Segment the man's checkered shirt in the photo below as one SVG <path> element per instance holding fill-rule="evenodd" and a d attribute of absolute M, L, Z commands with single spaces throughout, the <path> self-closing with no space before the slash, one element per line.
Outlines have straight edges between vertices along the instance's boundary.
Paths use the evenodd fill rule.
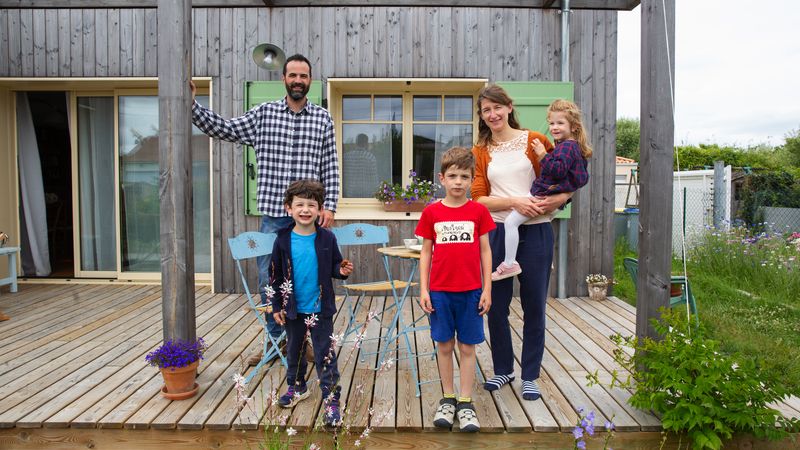
<path fill-rule="evenodd" d="M 228 141 L 252 146 L 255 150 L 257 162 L 258 209 L 263 214 L 276 217 L 286 216 L 283 201 L 285 190 L 292 181 L 303 179 L 318 179 L 325 188 L 324 209 L 335 212 L 339 196 L 338 163 L 333 122 L 328 111 L 307 101 L 305 107 L 298 113 L 292 112 L 285 99 L 261 104 L 238 117 L 227 120 L 195 101 L 192 107 L 192 122 L 207 135 Z"/>

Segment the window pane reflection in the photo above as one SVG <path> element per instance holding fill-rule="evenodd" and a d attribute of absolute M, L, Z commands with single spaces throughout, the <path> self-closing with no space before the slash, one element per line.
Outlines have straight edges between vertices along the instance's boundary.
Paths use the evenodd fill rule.
<path fill-rule="evenodd" d="M 444 121 L 473 121 L 473 113 L 472 96 L 446 96 L 444 100 Z"/>
<path fill-rule="evenodd" d="M 415 124 L 413 128 L 413 168 L 418 175 L 425 179 L 435 181 L 439 179 L 436 175 L 439 171 L 441 156 L 448 149 L 454 146 L 460 146 L 468 148 L 472 148 L 472 124 L 457 125 L 443 124 Z M 437 191 L 437 197 L 444 197 L 444 192 L 441 187 Z"/>
<path fill-rule="evenodd" d="M 402 126 L 398 124 L 343 124 L 342 129 L 343 154 L 342 163 L 343 197 L 350 198 L 371 198 L 381 181 L 401 182 L 402 148 L 401 142 Z"/>
<path fill-rule="evenodd" d="M 343 111 L 342 109 L 343 120 L 371 120 L 371 96 L 344 96 L 343 99 Z"/>
<path fill-rule="evenodd" d="M 375 96 L 374 103 L 374 120 L 378 121 L 382 120 L 389 121 L 402 121 L 402 96 Z"/>
<path fill-rule="evenodd" d="M 441 96 L 414 96 L 413 101 L 413 121 L 441 121 Z"/>
<path fill-rule="evenodd" d="M 160 272 L 160 237 L 158 107 L 158 96 L 119 96 L 119 144 L 120 198 L 122 270 L 133 272 Z M 193 220 L 194 224 L 195 273 L 210 273 L 210 237 L 209 220 L 210 214 L 209 139 L 193 125 L 192 134 Z M 208 96 L 198 96 L 197 101 L 204 105 L 208 105 Z"/>

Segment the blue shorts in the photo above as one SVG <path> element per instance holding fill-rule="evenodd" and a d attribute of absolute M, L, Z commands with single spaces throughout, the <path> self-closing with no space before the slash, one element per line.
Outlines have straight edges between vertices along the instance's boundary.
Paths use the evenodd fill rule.
<path fill-rule="evenodd" d="M 447 342 L 454 338 L 457 331 L 459 343 L 474 345 L 484 342 L 484 325 L 483 318 L 479 313 L 479 304 L 482 289 L 476 289 L 470 291 L 456 292 L 430 291 L 431 301 L 434 311 L 429 315 L 432 339 L 437 342 Z"/>

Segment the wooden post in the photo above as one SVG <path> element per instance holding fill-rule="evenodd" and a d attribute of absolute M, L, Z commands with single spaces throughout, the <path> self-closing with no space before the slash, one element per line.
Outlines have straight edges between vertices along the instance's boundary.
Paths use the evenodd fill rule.
<path fill-rule="evenodd" d="M 194 247 L 193 224 L 191 136 L 191 95 L 189 87 L 192 47 L 191 0 L 158 1 L 159 139 L 160 191 L 160 229 L 163 333 L 165 340 L 175 338 L 190 340 L 196 339 L 194 284 Z"/>
<path fill-rule="evenodd" d="M 719 160 L 714 162 L 713 200 L 713 226 L 718 229 L 724 226 L 724 214 L 726 209 L 725 200 L 727 192 L 724 182 L 725 169 L 724 166 L 724 161 Z"/>
<path fill-rule="evenodd" d="M 640 172 L 641 193 L 640 200 L 639 258 L 636 337 L 658 338 L 649 320 L 659 316 L 658 308 L 668 306 L 672 252 L 671 243 L 672 232 L 673 178 L 674 120 L 673 116 L 675 0 L 642 0 L 641 5 L 641 124 L 640 147 L 641 151 Z"/>

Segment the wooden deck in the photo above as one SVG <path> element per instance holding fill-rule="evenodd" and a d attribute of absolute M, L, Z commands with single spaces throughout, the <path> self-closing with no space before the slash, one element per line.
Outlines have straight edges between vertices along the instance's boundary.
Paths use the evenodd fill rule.
<path fill-rule="evenodd" d="M 156 369 L 145 364 L 144 355 L 160 344 L 162 334 L 159 286 L 57 285 L 22 284 L 17 294 L 2 293 L 0 309 L 13 318 L 0 324 L 0 448 L 71 448 L 89 445 L 140 448 L 146 442 L 177 445 L 190 443 L 232 448 L 263 438 L 264 422 L 277 423 L 285 413 L 286 424 L 298 430 L 312 430 L 320 417 L 320 390 L 291 410 L 274 411 L 263 406 L 273 388 L 284 390 L 285 369 L 277 365 L 261 371 L 247 387 L 255 401 L 253 410 L 246 408 L 238 415 L 232 375 L 243 372 L 243 356 L 261 347 L 261 331 L 242 294 L 212 294 L 206 286 L 196 289 L 197 329 L 210 346 L 199 370 L 200 393 L 190 400 L 171 402 L 160 397 L 161 377 Z M 635 309 L 616 299 L 597 303 L 583 298 L 549 300 L 546 349 L 540 383 L 544 399 L 532 402 L 521 400 L 519 375 L 513 386 L 491 394 L 476 386 L 474 397 L 483 433 L 472 437 L 457 433 L 418 434 L 433 430 L 432 417 L 442 392 L 439 382 L 422 384 L 422 397 L 416 398 L 408 359 L 401 359 L 389 369 L 373 370 L 378 356 L 362 358 L 360 353 L 378 350 L 378 340 L 365 340 L 359 351 L 351 342 L 340 349 L 341 384 L 347 407 L 346 420 L 355 436 L 368 425 L 375 430 L 365 445 L 388 448 L 407 439 L 436 442 L 443 446 L 483 448 L 478 444 L 493 434 L 492 448 L 505 441 L 510 448 L 532 442 L 554 448 L 572 446 L 571 430 L 577 420 L 577 408 L 596 411 L 598 430 L 612 416 L 617 429 L 615 449 L 625 442 L 644 446 L 661 441 L 659 418 L 628 406 L 629 391 L 586 385 L 586 373 L 598 371 L 604 381 L 615 368 L 610 333 L 634 334 Z M 489 342 L 478 346 L 479 380 L 493 373 Z M 437 379 L 436 361 L 430 357 L 418 357 L 421 380 Z M 428 332 L 417 332 L 410 341 L 420 354 L 433 349 Z M 517 306 L 511 316 L 515 348 L 521 346 L 521 312 Z M 796 398 L 776 406 L 786 415 L 800 417 L 800 400 Z M 367 338 L 386 333 L 386 322 L 373 321 L 367 328 Z M 386 298 L 375 296 L 363 311 L 382 309 Z M 403 312 L 409 319 L 422 313 L 409 305 Z M 343 330 L 345 314 L 338 315 L 336 329 Z M 500 442 L 496 433 L 505 433 Z"/>

